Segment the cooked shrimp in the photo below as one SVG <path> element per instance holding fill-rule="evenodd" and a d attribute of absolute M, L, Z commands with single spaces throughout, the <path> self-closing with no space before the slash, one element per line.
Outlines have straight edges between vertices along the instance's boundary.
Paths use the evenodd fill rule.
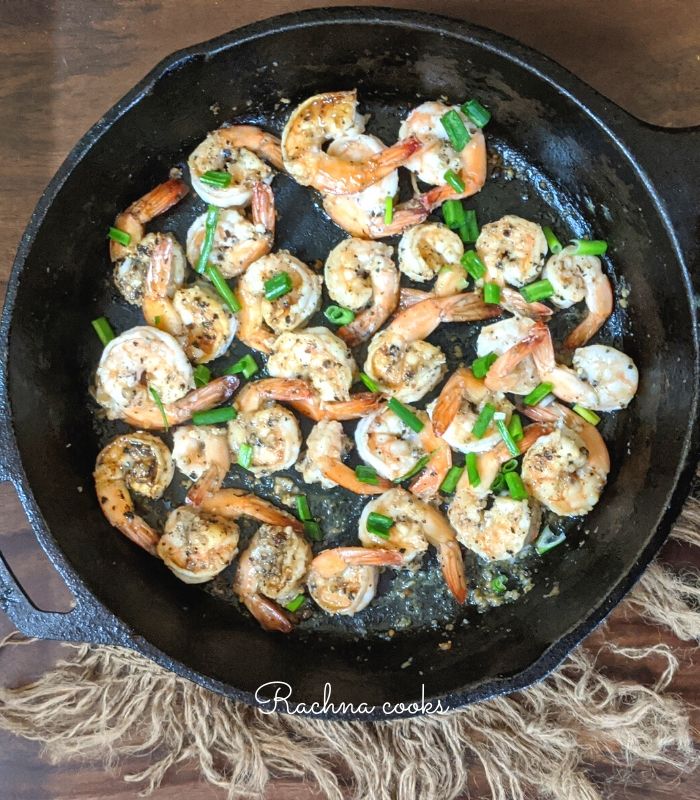
<path fill-rule="evenodd" d="M 183 426 L 176 429 L 173 434 L 173 460 L 180 471 L 195 482 L 188 492 L 187 500 L 194 505 L 200 504 L 203 498 L 219 489 L 230 467 L 230 453 L 225 429 L 216 426 L 208 425 L 206 426 Z"/>
<path fill-rule="evenodd" d="M 403 138 L 414 135 L 424 146 L 404 164 L 422 181 L 436 187 L 423 195 L 422 202 L 429 211 L 441 205 L 445 200 L 468 197 L 480 191 L 486 181 L 486 149 L 483 134 L 461 111 L 460 106 L 450 106 L 434 101 L 428 101 L 415 108 L 402 123 L 398 135 Z M 454 149 L 440 119 L 452 109 L 460 116 L 472 138 L 460 153 Z M 458 193 L 445 182 L 444 175 L 450 169 L 459 175 L 465 185 L 464 192 Z"/>
<path fill-rule="evenodd" d="M 359 539 L 365 547 L 398 550 L 403 557 L 402 566 L 417 567 L 430 544 L 437 549 L 439 562 L 447 585 L 457 602 L 461 604 L 466 600 L 467 589 L 461 552 L 454 531 L 440 512 L 432 506 L 400 488 L 392 488 L 384 494 L 368 503 L 363 510 L 359 524 Z M 367 524 L 369 514 L 374 512 L 390 517 L 393 521 L 388 538 L 381 537 L 368 531 Z"/>
<path fill-rule="evenodd" d="M 395 310 L 399 300 L 400 276 L 392 258 L 393 248 L 381 243 L 351 238 L 342 241 L 330 252 L 326 260 L 324 273 L 325 283 L 331 298 L 340 305 L 358 313 L 352 322 L 340 328 L 336 334 L 350 346 L 357 346 L 375 333 Z"/>
<path fill-rule="evenodd" d="M 477 355 L 481 357 L 491 354 L 502 355 L 528 336 L 535 324 L 532 319 L 512 317 L 483 327 L 478 336 L 476 345 Z M 526 395 L 540 383 L 533 358 L 528 356 L 502 373 L 492 371 L 498 362 L 491 367 L 485 379 L 485 386 L 492 391 L 511 392 L 515 394 Z"/>
<path fill-rule="evenodd" d="M 565 348 L 572 349 L 585 345 L 602 326 L 613 311 L 613 291 L 609 280 L 602 270 L 600 259 L 594 256 L 585 256 L 575 255 L 575 247 L 569 246 L 549 258 L 544 269 L 543 278 L 549 279 L 556 293 L 549 299 L 559 308 L 567 308 L 585 299 L 588 312 L 583 321 L 570 333 L 565 341 Z"/>
<path fill-rule="evenodd" d="M 234 521 L 199 511 L 187 506 L 182 506 L 175 509 L 168 515 L 162 536 L 157 547 L 157 554 L 171 571 L 185 583 L 196 584 L 210 580 L 226 568 L 233 560 L 238 552 L 239 530 Z"/>
<path fill-rule="evenodd" d="M 475 378 L 471 370 L 463 367 L 455 371 L 444 386 L 437 401 L 428 408 L 436 435 L 440 436 L 453 448 L 463 453 L 488 451 L 498 444 L 502 439 L 493 419 L 481 438 L 476 438 L 473 433 L 473 427 L 481 411 L 487 403 L 503 414 L 507 424 L 514 408 L 501 392 L 490 392 L 486 387 L 483 380 Z"/>
<path fill-rule="evenodd" d="M 300 533 L 304 531 L 303 523 L 287 512 L 278 508 L 271 503 L 255 495 L 239 489 L 229 488 L 221 489 L 217 492 L 204 498 L 199 507 L 200 511 L 220 517 L 236 520 L 242 516 L 249 517 L 270 525 L 285 527 L 290 526 Z"/>
<path fill-rule="evenodd" d="M 275 341 L 271 351 L 267 366 L 269 374 L 274 377 L 300 379 L 309 382 L 322 402 L 348 401 L 350 397 L 349 390 L 358 369 L 347 345 L 330 331 L 322 326 L 298 331 L 291 331 L 281 334 Z"/>
<path fill-rule="evenodd" d="M 417 139 L 409 138 L 370 156 L 361 162 L 351 161 L 324 151 L 324 144 L 347 134 L 363 133 L 365 120 L 357 113 L 357 94 L 354 90 L 320 94 L 307 99 L 294 109 L 284 129 L 282 139 L 282 155 L 286 171 L 301 185 L 310 185 L 323 193 L 344 194 L 359 192 L 376 183 L 402 165 L 421 146 Z"/>
<path fill-rule="evenodd" d="M 500 313 L 500 309 L 485 304 L 479 293 L 465 293 L 443 297 L 432 296 L 400 312 L 386 329 L 377 334 L 370 343 L 364 370 L 379 386 L 382 391 L 393 394 L 396 398 L 410 402 L 418 400 L 437 385 L 445 370 L 445 356 L 440 348 L 424 341 L 441 323 L 473 321 L 492 317 Z"/>
<path fill-rule="evenodd" d="M 279 139 L 254 126 L 244 125 L 235 125 L 220 128 L 208 134 L 190 155 L 188 163 L 193 187 L 199 196 L 207 202 L 219 206 L 245 206 L 250 202 L 255 184 L 261 182 L 270 183 L 274 175 L 269 164 L 279 170 L 283 169 Z M 225 171 L 232 177 L 228 187 L 213 187 L 203 182 L 202 177 L 206 171 Z"/>
<path fill-rule="evenodd" d="M 302 327 L 319 308 L 321 300 L 321 279 L 308 267 L 285 250 L 260 258 L 245 271 L 239 283 L 239 296 L 242 307 L 239 317 L 240 328 L 238 334 L 239 338 L 250 347 L 267 353 L 271 351 L 277 335 Z M 265 282 L 281 273 L 286 273 L 292 281 L 291 291 L 272 301 L 265 299 Z"/>
<path fill-rule="evenodd" d="M 598 501 L 610 470 L 609 454 L 604 441 L 597 429 L 570 409 L 554 402 L 548 407 L 539 406 L 525 409 L 525 413 L 531 418 L 547 422 L 559 420 L 559 426 L 551 433 L 538 439 L 528 451 L 523 459 L 522 474 L 523 481 L 529 493 L 553 512 L 562 516 L 575 516 L 588 513 Z"/>
<path fill-rule="evenodd" d="M 144 236 L 136 246 L 130 246 L 128 254 L 116 262 L 114 268 L 114 281 L 115 285 L 124 298 L 131 304 L 141 306 L 145 294 L 147 278 L 154 254 L 160 250 L 163 240 L 169 241 L 172 253 L 172 261 L 169 275 L 170 279 L 165 291 L 170 298 L 176 289 L 182 285 L 185 279 L 186 261 L 182 247 L 171 233 L 149 233 Z"/>
<path fill-rule="evenodd" d="M 477 469 L 481 480 L 476 488 L 471 485 L 468 472 L 464 472 L 456 488 L 455 494 L 448 510 L 448 517 L 457 534 L 457 538 L 464 546 L 488 560 L 501 560 L 510 558 L 520 552 L 538 533 L 541 517 L 541 510 L 538 503 L 532 500 L 516 501 L 509 497 L 493 496 L 490 488 L 502 464 L 513 457 L 503 443 L 477 456 Z M 551 431 L 551 426 L 531 425 L 525 428 L 523 438 L 517 443 L 521 453 L 527 451 Z"/>
<path fill-rule="evenodd" d="M 445 268 L 449 273 L 456 267 L 460 269 L 462 279 L 467 275 L 459 262 L 464 253 L 464 247 L 459 236 L 441 223 L 425 223 L 411 228 L 403 235 L 398 248 L 399 270 L 410 279 L 417 282 L 425 282 L 433 279 Z M 456 293 L 443 291 L 436 294 Z"/>
<path fill-rule="evenodd" d="M 313 559 L 307 579 L 307 585 L 312 598 L 320 608 L 330 614 L 353 615 L 363 610 L 375 596 L 380 566 L 399 566 L 403 562 L 401 556 L 396 550 L 370 549 L 359 547 L 340 547 L 322 551 Z"/>
<path fill-rule="evenodd" d="M 281 606 L 287 604 L 303 591 L 306 577 L 312 558 L 311 547 L 303 535 L 288 526 L 263 525 L 256 532 L 239 561 L 234 583 L 234 590 L 250 612 L 265 630 L 272 630 L 287 633 L 292 630 L 291 621 Z"/>
<path fill-rule="evenodd" d="M 507 215 L 494 222 L 488 223 L 481 228 L 475 247 L 477 252 L 487 269 L 483 281 L 496 283 L 501 286 L 507 285 L 520 287 L 536 279 L 541 274 L 548 248 L 546 238 L 541 227 L 537 224 L 514 215 Z"/>
<path fill-rule="evenodd" d="M 102 449 L 97 458 L 94 474 L 96 492 L 101 509 L 109 522 L 128 538 L 154 556 L 159 537 L 158 533 L 136 513 L 130 491 L 154 500 L 160 498 L 172 479 L 174 471 L 170 452 L 167 447 L 157 436 L 141 431 L 136 431 L 116 437 Z"/>
<path fill-rule="evenodd" d="M 236 277 L 245 271 L 249 265 L 270 252 L 273 244 L 276 221 L 273 192 L 268 185 L 259 182 L 253 186 L 251 220 L 246 217 L 241 208 L 226 208 L 220 210 L 208 261 L 217 266 L 224 277 L 229 278 Z M 205 235 L 207 213 L 196 218 L 187 232 L 187 258 L 194 268 L 198 264 Z"/>

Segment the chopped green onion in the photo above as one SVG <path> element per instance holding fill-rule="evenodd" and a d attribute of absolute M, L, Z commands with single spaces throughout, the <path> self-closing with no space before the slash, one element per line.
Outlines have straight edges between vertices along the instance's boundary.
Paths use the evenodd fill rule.
<path fill-rule="evenodd" d="M 220 209 L 216 205 L 209 204 L 206 216 L 205 225 L 205 234 L 200 253 L 195 269 L 199 274 L 203 274 L 206 270 L 213 245 L 214 238 L 219 218 Z"/>
<path fill-rule="evenodd" d="M 444 174 L 444 178 L 445 182 L 451 186 L 457 193 L 462 193 L 465 189 L 465 185 L 463 181 L 460 176 L 451 169 L 448 169 Z"/>
<path fill-rule="evenodd" d="M 206 425 L 227 422 L 236 418 L 237 414 L 236 409 L 231 406 L 225 406 L 205 411 L 194 412 L 192 416 L 192 422 L 196 425 Z"/>
<path fill-rule="evenodd" d="M 590 256 L 596 256 L 605 254 L 608 246 L 607 242 L 603 240 L 592 240 L 572 239 L 571 241 L 575 248 L 573 255 Z"/>
<path fill-rule="evenodd" d="M 465 457 L 465 465 L 470 485 L 473 487 L 479 486 L 481 482 L 477 461 L 477 454 L 474 452 L 468 452 Z"/>
<path fill-rule="evenodd" d="M 491 580 L 490 585 L 491 591 L 497 594 L 502 594 L 506 591 L 507 587 L 507 579 L 502 575 L 498 575 Z"/>
<path fill-rule="evenodd" d="M 572 410 L 592 425 L 596 426 L 601 422 L 601 417 L 593 411 L 582 406 L 578 404 L 575 404 Z"/>
<path fill-rule="evenodd" d="M 401 420 L 404 424 L 415 432 L 420 433 L 424 427 L 424 423 L 397 399 L 392 397 L 388 402 L 388 406 Z"/>
<path fill-rule="evenodd" d="M 461 106 L 462 111 L 477 127 L 482 128 L 491 120 L 491 114 L 477 99 L 471 99 Z"/>
<path fill-rule="evenodd" d="M 324 310 L 324 315 L 332 324 L 339 325 L 347 325 L 355 319 L 355 313 L 349 309 L 335 305 L 330 305 Z"/>
<path fill-rule="evenodd" d="M 225 171 L 213 170 L 208 170 L 200 176 L 200 181 L 203 183 L 216 188 L 226 188 L 230 185 L 232 178 L 231 174 Z"/>
<path fill-rule="evenodd" d="M 124 246 L 128 246 L 131 241 L 131 235 L 127 232 L 115 227 L 110 227 L 108 231 L 108 237 L 114 241 Z"/>
<path fill-rule="evenodd" d="M 508 430 L 513 440 L 517 442 L 523 438 L 524 434 L 521 417 L 517 414 L 513 414 L 508 425 Z"/>
<path fill-rule="evenodd" d="M 291 291 L 293 286 L 291 276 L 286 272 L 280 272 L 264 282 L 264 288 L 265 298 L 269 301 L 273 301 L 285 295 Z"/>
<path fill-rule="evenodd" d="M 355 468 L 355 475 L 360 482 L 371 485 L 379 485 L 379 479 L 375 468 L 367 465 L 357 465 Z"/>
<path fill-rule="evenodd" d="M 367 519 L 366 526 L 368 532 L 387 539 L 389 538 L 389 530 L 394 524 L 393 518 L 374 512 L 370 512 Z"/>
<path fill-rule="evenodd" d="M 450 468 L 440 486 L 440 491 L 447 494 L 454 493 L 457 485 L 464 471 L 463 467 L 454 466 Z"/>
<path fill-rule="evenodd" d="M 536 405 L 544 399 L 553 389 L 553 384 L 549 382 L 543 382 L 537 386 L 528 394 L 524 397 L 523 401 L 525 405 L 532 406 Z"/>
<path fill-rule="evenodd" d="M 246 469 L 248 469 L 252 463 L 253 447 L 247 443 L 242 443 L 239 449 L 237 461 L 238 465 Z"/>
<path fill-rule="evenodd" d="M 461 258 L 461 263 L 471 277 L 472 277 L 476 280 L 483 278 L 486 273 L 486 267 L 482 261 L 474 250 L 467 250 Z"/>
<path fill-rule="evenodd" d="M 384 224 L 387 225 L 391 224 L 393 220 L 394 210 L 394 202 L 393 197 L 389 195 L 385 198 L 384 207 Z"/>
<path fill-rule="evenodd" d="M 485 303 L 495 305 L 499 304 L 501 300 L 501 287 L 495 283 L 486 283 L 483 288 L 483 298 Z"/>
<path fill-rule="evenodd" d="M 518 467 L 518 462 L 516 458 L 513 458 L 506 462 L 501 468 L 501 472 L 505 474 L 506 473 L 516 471 Z"/>
<path fill-rule="evenodd" d="M 304 495 L 297 495 L 295 499 L 297 511 L 299 519 L 305 522 L 313 519 L 309 506 L 307 497 Z"/>
<path fill-rule="evenodd" d="M 490 403 L 486 403 L 483 407 L 472 429 L 472 432 L 475 438 L 481 439 L 484 435 L 491 422 L 496 410 L 495 406 Z"/>
<path fill-rule="evenodd" d="M 359 377 L 362 382 L 371 392 L 376 393 L 380 393 L 380 388 L 378 384 L 364 372 L 360 372 Z"/>
<path fill-rule="evenodd" d="M 475 378 L 482 379 L 486 376 L 490 368 L 497 359 L 499 357 L 493 352 L 476 359 L 472 362 L 471 367 L 472 372 Z"/>
<path fill-rule="evenodd" d="M 549 251 L 553 254 L 557 254 L 561 252 L 563 248 L 561 243 L 549 226 L 543 226 L 542 229 L 548 245 Z"/>
<path fill-rule="evenodd" d="M 306 603 L 306 598 L 304 594 L 300 594 L 283 607 L 294 614 L 298 610 Z"/>
<path fill-rule="evenodd" d="M 461 152 L 470 140 L 471 136 L 462 119 L 456 110 L 452 109 L 441 116 L 441 122 L 446 133 L 453 147 L 457 152 Z"/>
<path fill-rule="evenodd" d="M 505 477 L 503 473 L 499 471 L 496 477 L 492 483 L 490 487 L 491 492 L 496 494 L 502 491 L 505 487 Z"/>
<path fill-rule="evenodd" d="M 472 209 L 465 211 L 465 223 L 460 227 L 459 232 L 461 238 L 464 243 L 472 243 L 476 242 L 479 235 L 479 229 L 475 210 Z"/>
<path fill-rule="evenodd" d="M 519 292 L 527 302 L 531 303 L 551 297 L 554 293 L 554 289 L 551 283 L 548 279 L 543 279 L 522 287 Z"/>
<path fill-rule="evenodd" d="M 521 454 L 518 446 L 513 439 L 508 429 L 504 420 L 500 419 L 496 421 L 496 426 L 510 454 L 517 457 Z"/>
<path fill-rule="evenodd" d="M 234 314 L 241 310 L 241 306 L 239 302 L 218 268 L 218 267 L 209 263 L 206 267 L 206 274 L 210 279 L 216 290 L 228 306 L 230 310 Z"/>
<path fill-rule="evenodd" d="M 457 230 L 466 224 L 466 217 L 463 206 L 460 200 L 454 199 L 447 199 L 442 206 L 442 212 L 444 221 L 448 228 L 452 230 Z"/>
<path fill-rule="evenodd" d="M 535 544 L 535 549 L 538 554 L 542 555 L 565 541 L 566 537 L 564 533 L 556 533 L 551 530 L 549 526 L 545 526 Z"/>
<path fill-rule="evenodd" d="M 102 344 L 106 346 L 109 342 L 115 338 L 114 332 L 108 320 L 103 316 L 92 321 L 92 325 Z"/>
<path fill-rule="evenodd" d="M 258 372 L 259 367 L 253 356 L 249 354 L 246 354 L 234 364 L 223 372 L 224 375 L 229 375 L 242 374 L 244 378 L 249 379 Z"/>
<path fill-rule="evenodd" d="M 164 408 L 161 398 L 157 390 L 154 387 L 150 386 L 148 388 L 151 396 L 161 414 L 165 431 L 169 431 L 169 425 L 167 415 Z"/>
<path fill-rule="evenodd" d="M 320 526 L 318 522 L 314 520 L 308 520 L 304 521 L 304 525 L 305 531 L 310 538 L 317 541 L 322 539 L 322 532 Z"/>
<path fill-rule="evenodd" d="M 211 371 L 206 365 L 200 364 L 195 368 L 193 373 L 194 377 L 195 387 L 200 388 L 208 384 L 211 379 Z"/>
<path fill-rule="evenodd" d="M 154 322 L 156 327 L 157 327 L 160 325 L 161 317 L 160 315 L 156 315 L 154 318 Z"/>
<path fill-rule="evenodd" d="M 503 473 L 510 495 L 514 500 L 521 501 L 528 499 L 528 495 L 521 477 L 517 472 L 510 472 Z"/>
<path fill-rule="evenodd" d="M 420 472 L 427 464 L 430 460 L 432 453 L 425 455 L 419 459 L 407 473 L 398 478 L 393 480 L 394 483 L 402 483 Z"/>

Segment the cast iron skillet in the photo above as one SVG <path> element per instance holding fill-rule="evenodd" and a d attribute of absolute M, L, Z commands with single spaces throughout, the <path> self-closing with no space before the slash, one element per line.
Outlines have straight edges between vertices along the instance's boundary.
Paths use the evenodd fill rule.
<path fill-rule="evenodd" d="M 291 14 L 252 25 L 168 57 L 83 137 L 47 188 L 22 239 L 11 276 L 0 331 L 0 477 L 13 482 L 40 543 L 76 598 L 69 613 L 47 613 L 32 606 L 5 561 L 0 559 L 0 606 L 20 630 L 31 636 L 127 646 L 205 686 L 248 703 L 261 703 L 254 693 L 259 685 L 282 680 L 294 689 L 290 705 L 321 699 L 325 682 L 332 684 L 332 701 L 374 705 L 373 719 L 416 713 L 416 708 L 383 706 L 427 697 L 455 707 L 526 686 L 547 674 L 621 599 L 660 547 L 686 495 L 697 455 L 698 349 L 695 290 L 689 270 L 697 254 L 696 217 L 700 197 L 699 130 L 661 130 L 636 121 L 545 57 L 491 31 L 430 15 L 382 9 L 332 9 Z M 91 490 L 91 471 L 101 438 L 93 423 L 85 388 L 100 354 L 88 321 L 107 310 L 121 320 L 109 281 L 104 233 L 116 212 L 161 180 L 209 130 L 227 119 L 260 111 L 260 122 L 279 129 L 291 103 L 321 90 L 356 87 L 375 119 L 375 130 L 390 140 L 398 128 L 398 116 L 414 103 L 444 94 L 454 101 L 477 95 L 493 112 L 488 144 L 515 173 L 514 181 L 496 180 L 474 202 L 484 220 L 509 211 L 548 220 L 563 234 L 594 235 L 612 242 L 610 269 L 617 291 L 631 288 L 627 310 L 619 308 L 603 336 L 633 356 L 642 376 L 639 394 L 628 412 L 611 417 L 607 431 L 614 467 L 602 502 L 562 547 L 541 563 L 533 589 L 518 602 L 479 615 L 472 612 L 450 634 L 451 650 L 437 649 L 447 634 L 423 615 L 416 630 L 387 639 L 370 630 L 360 639 L 352 630 L 284 637 L 265 634 L 226 600 L 182 583 L 106 525 Z M 282 222 L 278 244 L 290 246 L 304 261 L 320 257 L 343 235 L 324 219 L 306 191 L 303 198 L 278 177 Z M 326 717 L 355 717 L 354 711 L 326 709 Z M 560 594 L 547 597 L 557 582 Z"/>

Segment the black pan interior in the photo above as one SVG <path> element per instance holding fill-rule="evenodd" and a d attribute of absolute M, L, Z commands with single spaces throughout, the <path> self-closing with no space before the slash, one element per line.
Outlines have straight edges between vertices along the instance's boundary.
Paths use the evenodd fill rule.
<path fill-rule="evenodd" d="M 672 492 L 693 395 L 691 314 L 678 263 L 645 186 L 614 140 L 569 97 L 528 70 L 493 51 L 432 32 L 356 24 L 291 29 L 189 59 L 171 70 L 97 141 L 67 179 L 39 231 L 22 276 L 11 333 L 9 372 L 10 398 L 22 460 L 38 504 L 60 548 L 97 597 L 151 644 L 200 673 L 248 693 L 269 680 L 292 684 L 297 699 L 317 698 L 328 680 L 337 698 L 373 703 L 416 698 L 423 682 L 429 695 L 454 693 L 521 672 L 586 616 L 633 566 Z M 354 622 L 317 615 L 287 639 L 262 633 L 230 600 L 226 575 L 207 590 L 186 586 L 112 530 L 102 517 L 92 492 L 91 469 L 104 438 L 122 429 L 95 424 L 86 389 L 101 353 L 89 320 L 106 312 L 118 331 L 137 323 L 138 316 L 114 294 L 103 235 L 117 211 L 166 177 L 209 131 L 225 121 L 248 121 L 279 133 L 291 106 L 317 91 L 358 88 L 363 110 L 371 114 L 368 131 L 393 141 L 405 111 L 423 100 L 443 96 L 454 102 L 476 95 L 493 111 L 486 141 L 494 158 L 492 179 L 472 203 L 482 223 L 510 212 L 551 225 L 562 238 L 592 235 L 612 243 L 606 265 L 619 297 L 628 294 L 599 337 L 633 356 L 642 374 L 639 394 L 628 411 L 608 416 L 603 430 L 614 466 L 601 504 L 584 520 L 571 524 L 567 544 L 542 559 L 527 559 L 515 571 L 514 586 L 526 577 L 533 587 L 516 602 L 459 614 L 441 584 L 432 560 L 425 580 L 416 585 L 409 601 L 397 599 L 402 579 Z M 345 235 L 324 216 L 313 193 L 278 175 L 274 185 L 279 213 L 278 243 L 309 264 L 321 259 Z M 325 543 L 354 540 L 359 503 L 338 492 L 335 500 L 307 488 L 313 509 L 325 520 L 347 520 Z M 450 367 L 471 359 L 478 326 L 451 326 L 432 338 L 446 350 Z M 152 228 L 183 233 L 203 202 L 191 197 Z M 468 558 L 468 573 L 477 591 L 486 579 Z M 273 497 L 272 481 L 263 481 L 255 491 Z M 246 486 L 246 477 L 237 470 L 229 483 Z M 411 619 L 411 626 L 396 625 L 398 615 Z"/>

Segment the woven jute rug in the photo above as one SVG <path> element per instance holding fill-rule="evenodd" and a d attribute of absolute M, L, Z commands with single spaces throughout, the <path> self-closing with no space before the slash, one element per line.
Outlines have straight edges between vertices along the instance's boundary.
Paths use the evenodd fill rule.
<path fill-rule="evenodd" d="M 120 648 L 80 646 L 33 684 L 0 690 L 0 728 L 42 743 L 50 761 L 92 760 L 118 770 L 121 758 L 142 757 L 144 769 L 124 776 L 147 794 L 158 786 L 171 768 L 196 763 L 204 779 L 227 790 L 229 798 L 262 796 L 271 777 L 304 778 L 318 795 L 333 800 L 448 800 L 466 792 L 470 769 L 479 763 L 485 773 L 494 800 L 519 800 L 533 796 L 563 800 L 601 800 L 603 795 L 586 773 L 586 764 L 603 761 L 620 773 L 663 766 L 689 771 L 697 760 L 687 710 L 681 701 L 665 692 L 680 663 L 669 646 L 623 647 L 610 640 L 604 645 L 629 664 L 645 659 L 658 671 L 651 686 L 611 678 L 596 666 L 597 652 L 581 645 L 549 678 L 523 692 L 493 699 L 450 714 L 383 723 L 337 722 L 265 714 L 207 691 L 168 672 L 132 652 Z M 677 573 L 656 562 L 647 571 L 624 603 L 628 611 L 642 615 L 650 625 L 664 626 L 684 641 L 700 640 L 700 574 L 691 570 Z M 700 499 L 695 491 L 672 535 L 690 546 L 700 547 Z M 32 644 L 11 634 L 0 648 Z"/>

